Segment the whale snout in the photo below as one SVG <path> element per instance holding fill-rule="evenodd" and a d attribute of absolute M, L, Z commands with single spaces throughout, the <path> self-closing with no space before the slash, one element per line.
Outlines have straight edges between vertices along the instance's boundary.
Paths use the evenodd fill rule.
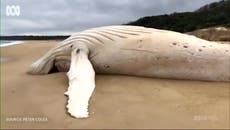
<path fill-rule="evenodd" d="M 51 69 L 52 69 L 54 60 L 52 59 L 45 60 L 41 59 L 39 59 L 39 60 L 30 65 L 30 66 L 27 72 L 28 74 L 37 75 L 41 75 L 48 74 Z"/>

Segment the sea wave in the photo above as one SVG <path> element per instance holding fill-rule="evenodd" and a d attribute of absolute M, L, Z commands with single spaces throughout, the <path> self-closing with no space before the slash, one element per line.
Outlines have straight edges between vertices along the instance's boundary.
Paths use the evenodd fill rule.
<path fill-rule="evenodd" d="M 15 41 L 7 42 L 1 41 L 0 47 L 5 47 L 13 45 L 21 44 L 25 42 L 23 41 Z"/>

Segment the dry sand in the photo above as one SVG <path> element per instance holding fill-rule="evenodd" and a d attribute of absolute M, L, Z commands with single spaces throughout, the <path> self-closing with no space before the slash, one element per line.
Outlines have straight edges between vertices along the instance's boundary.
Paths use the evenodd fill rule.
<path fill-rule="evenodd" d="M 217 41 L 221 41 L 225 42 L 224 41 L 229 44 L 230 44 L 230 28 L 220 27 L 212 27 L 210 28 L 200 29 L 190 32 L 186 33 L 189 34 L 194 35 L 200 38 L 207 39 L 205 40 Z"/>
<path fill-rule="evenodd" d="M 17 45 L 1 48 L 1 58 L 3 58 L 1 65 L 1 122 L 2 128 L 115 128 L 188 128 L 216 128 L 221 129 L 226 128 L 230 128 L 229 120 L 230 108 L 230 83 L 177 80 L 148 78 L 127 76 L 111 75 L 96 75 L 96 89 L 91 99 L 90 108 L 90 118 L 86 119 L 76 119 L 67 114 L 65 109 L 67 98 L 64 93 L 67 89 L 68 80 L 64 72 L 41 76 L 34 76 L 26 74 L 29 65 L 39 58 L 57 42 L 53 41 L 31 41 L 27 44 Z"/>

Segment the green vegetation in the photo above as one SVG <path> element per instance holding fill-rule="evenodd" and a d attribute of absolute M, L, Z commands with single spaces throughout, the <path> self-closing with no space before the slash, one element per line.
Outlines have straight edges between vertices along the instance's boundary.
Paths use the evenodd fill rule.
<path fill-rule="evenodd" d="M 189 32 L 194 30 L 199 29 L 210 27 L 219 26 L 230 27 L 230 0 L 221 0 L 223 1 L 213 3 L 205 6 L 201 8 L 194 12 L 176 13 L 175 13 L 168 15 L 150 16 L 141 18 L 136 21 L 128 23 L 127 25 L 132 25 L 148 27 L 162 29 L 170 30 L 180 32 Z"/>

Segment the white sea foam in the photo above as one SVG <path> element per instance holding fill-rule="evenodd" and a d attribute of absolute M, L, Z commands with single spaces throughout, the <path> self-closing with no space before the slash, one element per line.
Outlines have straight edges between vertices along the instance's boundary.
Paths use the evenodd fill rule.
<path fill-rule="evenodd" d="M 5 47 L 13 45 L 21 44 L 25 43 L 22 41 L 15 41 L 13 42 L 0 44 L 0 47 Z"/>

